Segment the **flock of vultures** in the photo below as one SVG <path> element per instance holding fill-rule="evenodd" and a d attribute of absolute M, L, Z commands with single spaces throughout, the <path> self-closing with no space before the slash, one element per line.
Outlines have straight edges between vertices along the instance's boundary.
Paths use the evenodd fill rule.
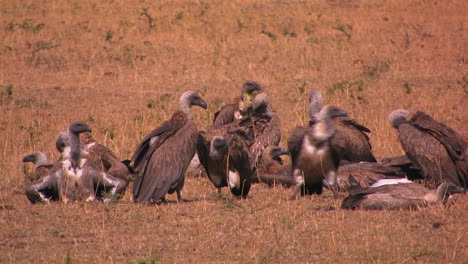
<path fill-rule="evenodd" d="M 339 192 L 349 192 L 348 196 L 342 201 L 342 207 L 348 209 L 414 209 L 439 203 L 445 205 L 452 194 L 463 193 L 468 186 L 468 153 L 467 144 L 460 134 L 421 111 L 412 113 L 399 109 L 389 113 L 390 126 L 398 130 L 399 140 L 406 154 L 400 157 L 386 158 L 377 163 L 368 137 L 369 129 L 352 118 L 343 110 L 335 106 L 323 105 L 321 92 L 314 90 L 310 91 L 308 108 L 309 124 L 304 127 L 296 127 L 288 137 L 286 150 L 278 146 L 281 138 L 281 123 L 262 87 L 257 82 L 247 81 L 241 86 L 241 94 L 215 114 L 213 124 L 200 131 L 192 120 L 191 106 L 197 106 L 207 109 L 207 104 L 198 93 L 191 91 L 183 93 L 179 101 L 180 109 L 141 140 L 130 160 L 122 161 L 108 148 L 96 142 L 91 135 L 92 129 L 84 122 L 74 122 L 56 139 L 56 147 L 60 154 L 59 160 L 51 164 L 44 153 L 36 152 L 24 158 L 23 162 L 33 162 L 29 171 L 25 170 L 26 182 L 25 193 L 31 203 L 57 201 L 66 202 L 77 201 L 112 201 L 122 197 L 130 181 L 133 181 L 133 199 L 135 203 L 148 204 L 166 203 L 165 196 L 176 192 L 178 201 L 183 201 L 181 195 L 187 169 L 201 164 L 218 192 L 224 187 L 228 187 L 232 195 L 240 199 L 247 199 L 252 184 L 280 185 L 291 189 L 291 199 L 306 195 L 320 195 L 325 187 L 331 190 L 336 200 Z M 285 164 L 281 155 L 290 155 L 291 164 Z"/>

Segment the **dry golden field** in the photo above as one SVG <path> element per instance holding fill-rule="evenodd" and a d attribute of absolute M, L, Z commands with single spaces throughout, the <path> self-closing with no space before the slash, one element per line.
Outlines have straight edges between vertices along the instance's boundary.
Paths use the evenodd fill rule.
<path fill-rule="evenodd" d="M 344 211 L 328 192 L 319 197 L 308 197 L 288 202 L 291 190 L 254 185 L 249 199 L 240 201 L 232 198 L 226 189 L 219 197 L 206 177 L 188 177 L 182 195 L 190 202 L 148 207 L 132 204 L 130 189 L 120 202 L 108 204 L 90 203 L 31 205 L 23 194 L 22 157 L 36 150 L 46 151 L 52 161 L 56 159 L 55 138 L 71 121 L 82 120 L 92 126 L 96 139 L 113 150 L 122 159 L 129 158 L 141 138 L 176 111 L 178 95 L 187 90 L 198 90 L 209 104 L 209 110 L 195 109 L 195 119 L 200 130 L 211 122 L 214 112 L 237 95 L 243 80 L 255 80 L 263 85 L 282 121 L 283 147 L 291 129 L 307 121 L 305 110 L 308 91 L 314 87 L 322 91 L 326 102 L 346 109 L 350 115 L 372 129 L 371 142 L 378 159 L 402 154 L 395 131 L 387 123 L 387 115 L 396 108 L 424 111 L 468 137 L 468 2 L 461 0 L 390 0 L 386 1 L 346 0 L 303 1 L 269 0 L 198 1 L 194 0 L 160 1 L 74 1 L 0 0 L 0 7 L 0 195 L 0 263 L 468 263 L 468 197 L 460 196 L 455 205 L 447 209 L 438 207 L 412 211 Z"/>

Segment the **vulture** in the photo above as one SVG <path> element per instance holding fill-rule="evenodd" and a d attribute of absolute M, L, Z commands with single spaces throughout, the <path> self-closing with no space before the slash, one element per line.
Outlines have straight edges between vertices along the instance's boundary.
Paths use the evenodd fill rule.
<path fill-rule="evenodd" d="M 351 176 L 355 182 L 362 188 L 368 188 L 374 183 L 381 179 L 402 179 L 406 177 L 405 172 L 401 168 L 397 167 L 387 166 L 382 164 L 371 162 L 363 162 L 357 163 L 347 164 L 339 167 L 337 174 L 337 180 L 338 186 L 340 191 L 348 191 L 351 186 L 350 181 Z"/>
<path fill-rule="evenodd" d="M 260 93 L 253 99 L 252 106 L 252 112 L 250 116 L 244 118 L 240 121 L 239 126 L 245 129 L 250 129 L 253 134 L 253 139 L 250 143 L 250 160 L 252 169 L 257 167 L 261 161 L 261 157 L 263 150 L 269 146 L 277 146 L 281 139 L 281 123 L 279 118 L 273 111 L 267 95 L 264 93 Z"/>
<path fill-rule="evenodd" d="M 368 188 L 362 188 L 357 186 L 356 190 L 350 189 L 350 195 L 343 200 L 341 208 L 348 209 L 385 210 L 383 209 L 394 210 L 412 210 L 436 204 L 443 204 L 445 205 L 451 195 L 457 193 L 465 193 L 464 189 L 451 183 L 446 182 L 441 184 L 436 190 L 430 190 L 421 185 L 405 179 L 381 179 Z"/>
<path fill-rule="evenodd" d="M 263 183 L 269 186 L 277 185 L 281 185 L 285 187 L 290 187 L 295 185 L 294 179 L 291 175 L 291 170 L 290 166 L 286 165 L 280 157 L 289 153 L 286 149 L 276 146 L 269 146 L 263 150 L 261 157 L 261 161 L 257 169 L 257 182 Z"/>
<path fill-rule="evenodd" d="M 82 144 L 84 148 L 87 153 L 86 157 L 90 163 L 91 162 L 94 167 L 99 169 L 113 176 L 124 180 L 128 182 L 131 178 L 128 166 L 118 159 L 117 157 L 110 149 L 103 145 L 96 142 L 92 135 L 88 132 L 80 133 L 80 139 Z"/>
<path fill-rule="evenodd" d="M 78 121 L 70 124 L 67 133 L 61 133 L 56 142 L 56 147 L 61 153 L 61 158 L 53 167 L 47 176 L 39 180 L 34 182 L 26 188 L 26 194 L 28 198 L 32 203 L 41 202 L 48 202 L 52 200 L 59 200 L 64 202 L 80 200 L 92 201 L 99 199 L 107 202 L 111 200 L 107 195 L 113 195 L 118 196 L 122 195 L 126 187 L 126 181 L 112 176 L 104 172 L 93 166 L 86 158 L 86 153 L 80 143 L 79 134 L 86 132 L 91 132 L 91 128 L 87 124 Z"/>
<path fill-rule="evenodd" d="M 198 132 L 196 125 L 192 120 L 191 106 L 197 105 L 205 109 L 207 108 L 207 104 L 198 93 L 191 91 L 187 91 L 181 95 L 179 101 L 180 109 L 173 114 L 170 120 L 164 122 L 158 127 L 144 137 L 137 147 L 131 159 L 136 173 L 133 189 L 133 198 L 135 203 L 158 203 L 165 200 L 165 195 L 176 192 L 178 201 L 182 201 L 181 193 L 184 183 L 185 172 L 196 151 Z"/>
<path fill-rule="evenodd" d="M 421 174 L 421 170 L 415 167 L 413 163 L 405 154 L 401 156 L 386 158 L 383 159 L 378 163 L 385 166 L 398 168 L 401 169 L 409 180 L 421 180 L 424 178 Z"/>
<path fill-rule="evenodd" d="M 411 115 L 407 110 L 398 109 L 393 111 L 389 116 L 390 123 L 398 132 L 399 140 L 406 154 L 413 164 L 420 169 L 425 180 L 430 185 L 438 185 L 443 182 L 446 181 L 464 188 L 468 188 L 468 164 L 467 147 L 464 142 L 462 137 L 454 130 L 442 123 L 438 122 L 424 112 L 418 111 Z"/>
<path fill-rule="evenodd" d="M 27 183 L 31 183 L 48 175 L 53 166 L 49 161 L 45 153 L 41 152 L 36 152 L 24 157 L 22 161 L 25 163 L 31 162 L 34 166 L 31 170 L 25 166 L 23 169 L 25 175 L 25 179 Z"/>
<path fill-rule="evenodd" d="M 256 94 L 262 91 L 263 89 L 259 84 L 253 81 L 247 81 L 242 84 L 241 90 L 241 95 L 234 99 L 233 103 L 225 105 L 218 111 L 215 113 L 213 125 L 217 126 L 219 125 L 223 125 L 234 122 L 236 120 L 248 115 L 251 111 L 252 105 L 252 101 Z"/>
<path fill-rule="evenodd" d="M 288 148 L 290 152 L 292 163 L 292 173 L 296 186 L 292 199 L 295 199 L 299 191 L 301 195 L 310 194 L 321 194 L 323 185 L 322 180 L 324 178 L 328 185 L 332 187 L 335 198 L 337 198 L 337 193 L 336 172 L 340 161 L 339 157 L 331 145 L 330 141 L 335 133 L 334 123 L 331 117 L 340 116 L 347 116 L 346 112 L 334 106 L 324 106 L 316 116 L 316 122 L 310 127 L 296 127 L 292 133 L 288 140 Z"/>
<path fill-rule="evenodd" d="M 377 162 L 372 152 L 372 147 L 369 141 L 369 136 L 366 134 L 371 132 L 369 129 L 355 120 L 350 118 L 347 114 L 343 116 L 332 116 L 335 129 L 335 134 L 331 141 L 331 146 L 338 153 L 341 164 L 351 163 L 355 163 L 363 161 L 372 162 Z M 322 108 L 322 94 L 317 90 L 312 90 L 309 95 L 309 107 L 308 112 L 310 119 L 310 126 L 316 123 L 318 114 Z"/>
<path fill-rule="evenodd" d="M 209 126 L 206 132 L 201 132 L 199 136 L 197 147 L 197 153 L 201 163 L 204 167 L 208 177 L 220 194 L 222 187 L 228 187 L 233 195 L 239 198 L 246 198 L 249 192 L 251 186 L 252 170 L 249 160 L 249 149 L 245 142 L 245 135 L 241 135 L 243 131 L 230 131 L 224 126 L 219 127 Z"/>

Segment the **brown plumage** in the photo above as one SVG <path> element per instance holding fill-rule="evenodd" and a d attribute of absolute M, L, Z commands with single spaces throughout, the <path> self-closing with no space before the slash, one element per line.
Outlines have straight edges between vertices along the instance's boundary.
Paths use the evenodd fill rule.
<path fill-rule="evenodd" d="M 436 191 L 432 191 L 419 184 L 405 180 L 398 181 L 394 180 L 390 182 L 391 183 L 378 181 L 372 187 L 365 189 L 358 188 L 357 192 L 352 190 L 350 195 L 343 200 L 341 208 L 348 209 L 385 210 L 383 209 L 394 210 L 407 210 L 416 209 L 436 204 L 445 204 L 451 194 L 459 193 L 463 193 L 464 189 L 449 183 L 444 183 L 439 186 Z"/>
<path fill-rule="evenodd" d="M 466 151 L 467 149 L 461 136 L 455 131 L 444 124 L 437 122 L 428 115 L 422 112 L 418 111 L 411 116 L 407 111 L 400 109 L 393 111 L 390 115 L 390 122 L 392 126 L 398 130 L 399 140 L 407 156 L 417 167 L 421 169 L 423 176 L 429 185 L 438 185 L 443 182 L 447 181 L 464 188 L 468 188 L 468 160 Z"/>
<path fill-rule="evenodd" d="M 247 81 L 242 84 L 241 90 L 241 95 L 235 98 L 232 103 L 223 106 L 220 110 L 215 113 L 213 125 L 217 126 L 220 125 L 224 125 L 238 120 L 243 117 L 248 115 L 251 111 L 252 101 L 256 94 L 263 89 L 258 83 L 251 81 Z"/>
<path fill-rule="evenodd" d="M 25 163 L 23 169 L 24 174 L 26 183 L 31 183 L 48 175 L 53 166 L 48 160 L 47 156 L 42 152 L 36 152 L 24 157 L 22 161 Z M 26 164 L 26 163 L 30 162 L 34 163 L 32 168 L 28 168 Z"/>
<path fill-rule="evenodd" d="M 377 181 L 381 179 L 405 178 L 405 172 L 401 169 L 397 167 L 393 167 L 371 162 L 363 162 L 357 163 L 343 165 L 338 168 L 337 179 L 338 185 L 341 191 L 347 191 L 351 187 L 350 180 L 351 176 L 359 186 L 363 188 L 367 188 Z"/>
<path fill-rule="evenodd" d="M 301 195 L 310 194 L 322 194 L 322 180 L 325 179 L 330 186 L 334 186 L 332 189 L 336 198 L 337 197 L 336 188 L 336 173 L 339 163 L 339 158 L 330 145 L 330 141 L 335 132 L 334 126 L 331 117 L 334 116 L 346 115 L 344 111 L 338 108 L 330 106 L 324 106 L 317 116 L 317 122 L 311 127 L 297 127 L 288 139 L 288 148 L 291 154 L 292 166 L 292 173 L 296 184 L 296 188 L 292 198 L 295 198 L 300 191 Z"/>
<path fill-rule="evenodd" d="M 260 93 L 253 99 L 252 108 L 252 114 L 248 117 L 244 118 L 238 125 L 244 128 L 252 130 L 253 136 L 253 141 L 251 141 L 250 150 L 250 160 L 252 168 L 256 168 L 259 164 L 261 160 L 261 156 L 264 149 L 269 146 L 277 146 L 281 139 L 281 123 L 279 118 L 273 111 L 267 95 L 264 93 Z"/>
<path fill-rule="evenodd" d="M 165 199 L 166 192 L 170 194 L 177 192 L 178 201 L 182 201 L 181 193 L 184 183 L 184 173 L 195 153 L 198 135 L 198 131 L 196 125 L 191 119 L 191 106 L 197 105 L 205 109 L 207 106 L 205 102 L 196 92 L 189 91 L 182 94 L 179 101 L 181 110 L 175 112 L 170 120 L 164 122 L 144 138 L 138 146 L 132 158 L 134 168 L 136 172 L 135 181 L 133 189 L 133 198 L 135 202 L 147 203 L 148 202 L 158 202 Z"/>
<path fill-rule="evenodd" d="M 268 186 L 281 185 L 285 187 L 290 187 L 295 185 L 294 179 L 291 175 L 291 167 L 285 164 L 281 157 L 283 155 L 289 154 L 287 150 L 276 146 L 269 146 L 263 150 L 261 157 L 261 161 L 257 169 L 257 181 L 261 183 L 267 184 Z"/>
<path fill-rule="evenodd" d="M 220 193 L 222 187 L 229 187 L 232 194 L 238 197 L 247 197 L 250 188 L 253 170 L 250 165 L 249 158 L 249 149 L 247 143 L 249 136 L 241 129 L 237 129 L 237 122 L 219 126 L 208 126 L 206 132 L 201 132 L 199 136 L 197 147 L 197 153 L 200 161 L 204 167 L 209 179 Z"/>
<path fill-rule="evenodd" d="M 87 153 L 86 157 L 91 164 L 95 167 L 115 177 L 128 181 L 131 179 L 131 175 L 127 166 L 122 162 L 117 157 L 110 149 L 103 145 L 96 142 L 95 140 L 89 132 L 85 132 L 80 134 L 81 143 L 82 143 Z"/>
<path fill-rule="evenodd" d="M 372 147 L 369 141 L 369 136 L 366 134 L 372 132 L 368 128 L 347 116 L 341 116 L 333 117 L 332 116 L 335 128 L 335 134 L 331 141 L 331 145 L 338 154 L 341 162 L 344 163 L 354 163 L 363 161 L 372 162 L 377 162 L 372 152 Z M 310 124 L 313 125 L 316 121 L 317 117 L 316 116 L 322 108 L 322 94 L 317 90 L 312 90 L 309 97 L 309 116 L 311 119 Z"/>
<path fill-rule="evenodd" d="M 119 197 L 125 191 L 126 183 L 124 180 L 120 179 L 101 171 L 93 166 L 85 157 L 79 138 L 79 134 L 85 132 L 91 132 L 89 126 L 81 122 L 75 122 L 69 125 L 68 133 L 61 133 L 56 144 L 62 152 L 60 160 L 56 163 L 47 176 L 37 181 L 26 187 L 26 194 L 28 198 L 32 203 L 41 202 L 48 202 L 52 200 L 59 200 L 65 203 L 72 201 L 92 201 L 97 199 L 105 201 L 109 201 L 114 197 L 107 197 L 110 195 Z"/>

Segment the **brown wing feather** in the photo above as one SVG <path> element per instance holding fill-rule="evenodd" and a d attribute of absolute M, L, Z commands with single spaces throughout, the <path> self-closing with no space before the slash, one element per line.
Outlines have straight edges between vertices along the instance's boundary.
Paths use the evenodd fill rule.
<path fill-rule="evenodd" d="M 405 174 L 400 168 L 387 166 L 376 163 L 368 162 L 358 163 L 345 165 L 338 168 L 338 172 L 337 177 L 340 189 L 344 190 L 348 190 L 350 188 L 350 184 L 349 180 L 352 176 L 358 185 L 359 184 L 361 188 L 367 188 L 378 180 L 386 178 L 404 178 Z"/>
<path fill-rule="evenodd" d="M 428 115 L 421 111 L 417 111 L 410 120 L 411 125 L 412 125 L 418 129 L 427 133 L 432 136 L 443 145 L 454 162 L 457 169 L 459 186 L 468 187 L 468 166 L 467 147 L 462 136 L 454 130 L 442 123 L 438 122 Z"/>
<path fill-rule="evenodd" d="M 151 200 L 156 201 L 163 199 L 166 193 L 172 193 L 183 188 L 185 171 L 194 155 L 196 150 L 196 144 L 198 133 L 195 125 L 192 121 L 185 119 L 185 122 L 182 122 L 182 126 L 178 130 L 176 124 L 170 124 L 173 130 L 167 131 L 171 136 L 165 136 L 164 144 L 158 143 L 151 147 L 149 158 L 143 170 L 139 170 L 135 180 L 134 191 L 134 200 L 138 202 L 149 201 Z"/>
<path fill-rule="evenodd" d="M 215 126 L 229 124 L 235 120 L 235 112 L 238 111 L 238 105 L 234 103 L 224 105 L 221 109 L 214 114 L 214 120 L 213 125 L 217 125 Z"/>
<path fill-rule="evenodd" d="M 401 124 L 398 129 L 400 142 L 408 157 L 418 168 L 420 168 L 425 179 L 431 184 L 437 185 L 446 180 L 455 184 L 461 186 L 455 165 L 444 146 L 432 136 L 408 124 Z"/>
<path fill-rule="evenodd" d="M 371 150 L 372 149 L 368 135 L 365 133 L 371 131 L 364 126 L 358 123 L 354 120 L 346 117 L 333 118 L 336 132 L 331 141 L 332 146 L 338 154 L 341 160 L 344 160 L 352 162 L 362 162 L 360 161 L 377 162 Z"/>
<path fill-rule="evenodd" d="M 279 118 L 275 114 L 271 119 L 259 118 L 254 118 L 253 121 L 254 143 L 250 147 L 251 157 L 250 161 L 253 168 L 257 166 L 260 160 L 261 155 L 264 149 L 269 146 L 278 146 L 281 139 L 281 123 Z"/>

